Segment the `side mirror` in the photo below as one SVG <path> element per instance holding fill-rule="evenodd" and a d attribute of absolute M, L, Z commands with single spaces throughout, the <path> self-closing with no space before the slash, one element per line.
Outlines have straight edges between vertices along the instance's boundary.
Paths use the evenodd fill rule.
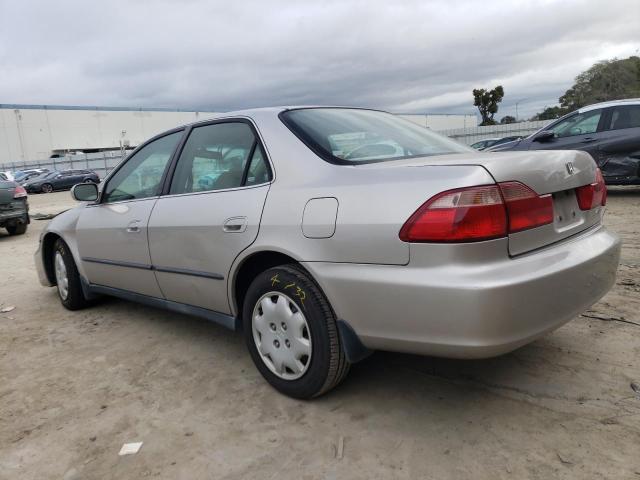
<path fill-rule="evenodd" d="M 545 142 L 550 140 L 554 138 L 555 134 L 553 131 L 549 130 L 544 130 L 537 134 L 533 140 L 539 142 Z"/>
<path fill-rule="evenodd" d="M 96 184 L 92 183 L 81 183 L 73 186 L 71 190 L 71 194 L 74 199 L 78 201 L 85 202 L 95 202 L 98 198 L 98 188 Z"/>

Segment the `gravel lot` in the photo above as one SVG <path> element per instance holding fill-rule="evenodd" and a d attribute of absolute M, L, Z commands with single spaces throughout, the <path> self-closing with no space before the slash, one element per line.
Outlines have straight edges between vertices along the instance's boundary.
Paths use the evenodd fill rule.
<path fill-rule="evenodd" d="M 254 368 L 240 336 L 204 321 L 113 299 L 81 312 L 64 311 L 54 290 L 41 287 L 37 282 L 32 256 L 45 221 L 33 221 L 26 236 L 10 237 L 0 232 L 0 304 L 16 308 L 0 315 L 0 479 L 124 479 L 150 477 L 173 479 L 289 479 L 342 478 L 511 479 L 590 478 L 640 479 L 640 386 L 636 394 L 630 384 L 640 384 L 640 189 L 616 189 L 610 192 L 606 224 L 624 238 L 622 260 L 616 287 L 589 312 L 552 334 L 509 355 L 485 361 L 454 361 L 379 352 L 353 367 L 345 383 L 330 394 L 311 402 L 294 401 L 272 390 Z M 73 205 L 68 192 L 30 196 L 32 213 L 58 210 Z M 118 457 L 123 442 L 145 442 L 137 455 Z"/>

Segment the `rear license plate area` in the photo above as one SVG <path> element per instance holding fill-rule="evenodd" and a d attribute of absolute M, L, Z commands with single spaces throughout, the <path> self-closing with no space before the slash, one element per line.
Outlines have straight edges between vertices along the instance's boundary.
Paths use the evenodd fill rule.
<path fill-rule="evenodd" d="M 557 231 L 564 231 L 572 228 L 583 222 L 582 214 L 578 206 L 574 190 L 567 190 L 565 191 L 557 192 L 552 194 L 554 210 L 554 226 Z"/>

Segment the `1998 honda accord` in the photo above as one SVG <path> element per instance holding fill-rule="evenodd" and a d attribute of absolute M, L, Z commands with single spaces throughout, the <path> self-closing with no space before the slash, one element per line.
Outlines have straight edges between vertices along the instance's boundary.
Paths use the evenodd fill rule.
<path fill-rule="evenodd" d="M 614 283 L 621 241 L 601 225 L 607 193 L 600 173 L 589 154 L 576 151 L 514 152 L 501 155 L 479 153 L 388 113 L 362 109 L 317 107 L 259 109 L 229 114 L 169 131 L 142 144 L 107 177 L 100 192 L 95 184 L 76 184 L 72 195 L 83 204 L 54 218 L 43 233 L 36 258 L 41 283 L 56 287 L 63 305 L 72 310 L 84 307 L 98 294 L 112 295 L 206 318 L 242 332 L 255 364 L 267 381 L 281 392 L 297 398 L 311 398 L 334 388 L 345 376 L 350 365 L 375 349 L 459 358 L 482 358 L 509 352 L 562 325 L 600 299 Z"/>

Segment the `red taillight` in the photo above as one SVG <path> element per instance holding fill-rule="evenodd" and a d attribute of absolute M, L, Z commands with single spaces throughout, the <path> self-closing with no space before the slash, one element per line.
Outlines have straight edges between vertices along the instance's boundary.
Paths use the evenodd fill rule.
<path fill-rule="evenodd" d="M 553 222 L 553 200 L 550 194 L 540 196 L 535 192 L 524 184 L 517 182 L 504 182 L 499 184 L 505 202 L 508 217 L 509 233 L 513 233 L 548 224 Z"/>
<path fill-rule="evenodd" d="M 17 185 L 14 191 L 14 199 L 22 198 L 27 197 L 27 192 L 25 188 L 21 186 Z"/>
<path fill-rule="evenodd" d="M 590 210 L 598 206 L 602 206 L 606 205 L 607 193 L 606 186 L 599 167 L 596 171 L 596 181 L 591 184 L 582 186 L 575 189 L 577 199 L 580 210 Z"/>
<path fill-rule="evenodd" d="M 400 231 L 399 236 L 401 240 L 408 242 L 466 242 L 486 240 L 505 236 L 507 232 L 507 221 L 505 209 L 498 187 L 494 185 L 489 185 L 446 191 L 433 197 L 425 203 L 409 218 Z"/>
<path fill-rule="evenodd" d="M 553 222 L 553 201 L 551 195 L 538 195 L 530 188 L 520 182 L 504 182 L 496 185 L 478 186 L 442 192 L 426 202 L 409 218 L 400 231 L 399 238 L 407 242 L 473 242 L 503 237 L 508 234 L 548 224 Z"/>

